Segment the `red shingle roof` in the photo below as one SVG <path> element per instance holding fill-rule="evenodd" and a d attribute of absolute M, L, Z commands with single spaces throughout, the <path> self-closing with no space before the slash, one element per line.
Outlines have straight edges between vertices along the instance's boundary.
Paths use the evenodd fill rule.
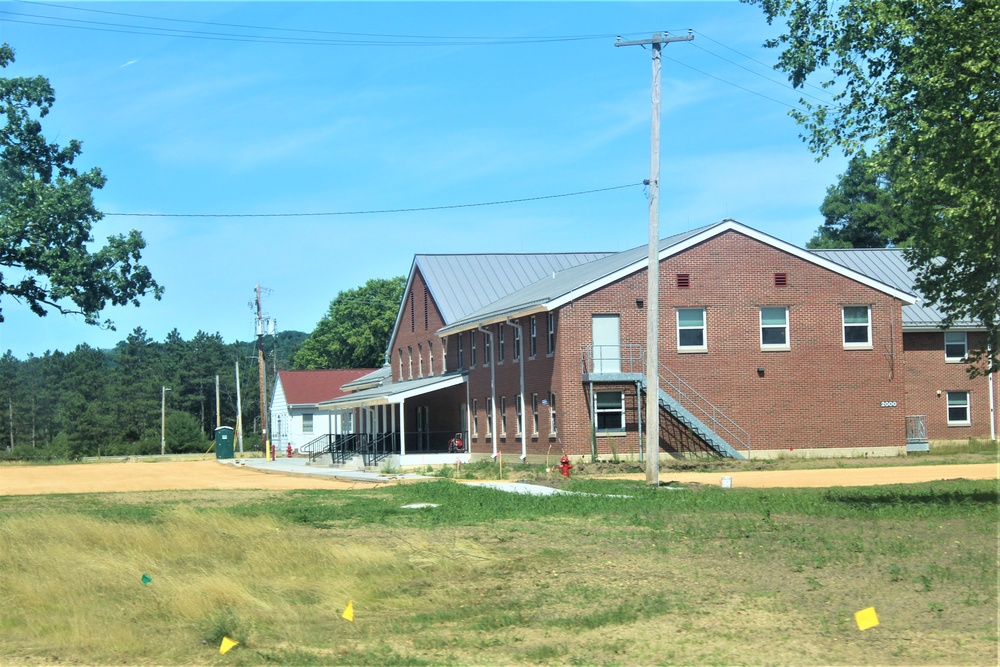
<path fill-rule="evenodd" d="M 334 369 L 332 370 L 316 370 L 282 371 L 278 373 L 286 399 L 287 405 L 310 405 L 342 396 L 347 392 L 341 391 L 341 386 L 372 372 L 377 369 Z"/>

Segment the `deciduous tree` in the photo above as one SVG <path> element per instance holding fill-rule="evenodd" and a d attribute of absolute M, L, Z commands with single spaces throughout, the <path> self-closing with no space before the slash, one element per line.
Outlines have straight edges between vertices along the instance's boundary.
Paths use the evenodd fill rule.
<path fill-rule="evenodd" d="M 1000 332 L 1000 38 L 1000 5 L 994 0 L 908 0 L 904 2 L 872 2 L 868 0 L 744 0 L 761 6 L 768 20 L 787 19 L 789 30 L 766 45 L 783 49 L 777 66 L 787 72 L 793 85 L 799 86 L 816 77 L 833 96 L 831 103 L 814 105 L 802 99 L 803 111 L 793 112 L 812 151 L 823 157 L 837 146 L 851 156 L 864 148 L 877 156 L 877 169 L 887 175 L 896 205 L 904 207 L 913 231 L 913 243 L 906 255 L 916 274 L 918 290 L 945 313 L 944 327 L 967 320 L 986 327 L 989 350 L 972 354 L 981 362 L 972 366 L 974 373 L 996 371 Z"/>
<path fill-rule="evenodd" d="M 93 191 L 104 187 L 105 178 L 98 167 L 82 173 L 72 165 L 81 152 L 81 143 L 73 139 L 64 147 L 48 142 L 42 134 L 40 119 L 47 115 L 55 100 L 54 92 L 46 77 L 0 78 L 0 107 L 6 124 L 0 130 L 0 270 L 0 297 L 9 296 L 26 304 L 36 314 L 43 317 L 50 311 L 81 314 L 86 322 L 114 328 L 110 320 L 99 322 L 100 312 L 108 305 L 139 304 L 139 298 L 149 293 L 159 299 L 162 290 L 140 259 L 146 242 L 138 231 L 109 237 L 105 246 L 92 250 L 92 226 L 103 217 L 93 202 Z M 0 46 L 0 67 L 6 68 L 14 59 L 14 51 L 5 43 Z"/>
<path fill-rule="evenodd" d="M 362 287 L 341 292 L 331 303 L 328 312 L 295 354 L 292 365 L 296 369 L 375 368 L 383 366 L 385 352 L 393 328 L 405 285 L 405 278 L 401 276 L 390 279 L 371 279 Z"/>

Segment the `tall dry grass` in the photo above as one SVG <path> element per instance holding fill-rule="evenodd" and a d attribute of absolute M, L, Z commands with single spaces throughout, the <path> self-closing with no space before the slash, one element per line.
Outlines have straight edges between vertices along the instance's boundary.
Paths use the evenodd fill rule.
<path fill-rule="evenodd" d="M 209 656 L 224 634 L 246 645 L 307 643 L 310 632 L 342 622 L 339 618 L 349 599 L 362 610 L 376 601 L 391 605 L 394 585 L 430 563 L 439 575 L 453 565 L 430 544 L 407 542 L 381 546 L 339 537 L 337 532 L 280 525 L 270 516 L 247 517 L 176 507 L 152 523 L 121 522 L 80 515 L 45 514 L 22 518 L 5 516 L 0 528 L 0 655 L 13 659 L 64 652 L 93 662 L 188 662 L 200 655 Z M 153 579 L 147 586 L 140 582 L 144 573 Z"/>

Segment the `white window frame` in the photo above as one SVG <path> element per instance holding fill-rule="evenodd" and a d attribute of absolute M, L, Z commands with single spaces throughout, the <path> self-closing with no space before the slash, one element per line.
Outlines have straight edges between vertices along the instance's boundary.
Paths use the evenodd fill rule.
<path fill-rule="evenodd" d="M 459 332 L 457 335 L 457 355 L 458 369 L 460 370 L 464 369 L 464 357 L 463 342 L 464 332 Z"/>
<path fill-rule="evenodd" d="M 493 421 L 492 416 L 493 411 L 492 398 L 490 397 L 486 397 L 485 402 L 486 434 L 485 432 L 486 437 L 492 438 L 493 433 L 492 432 Z"/>
<path fill-rule="evenodd" d="M 536 316 L 531 316 L 529 322 L 530 348 L 530 353 L 529 358 L 534 359 L 537 355 L 537 327 Z"/>
<path fill-rule="evenodd" d="M 473 399 L 472 413 L 473 421 L 473 428 L 472 433 L 470 438 L 474 440 L 478 438 L 479 415 L 478 410 L 478 399 Z"/>
<path fill-rule="evenodd" d="M 476 358 L 476 339 L 475 330 L 470 333 L 470 368 L 475 368 L 477 359 Z"/>
<path fill-rule="evenodd" d="M 945 359 L 947 363 L 964 363 L 968 355 L 968 341 L 967 332 L 961 331 L 944 331 L 944 338 Z M 962 351 L 960 356 L 949 355 L 949 346 L 955 346 L 961 343 Z M 953 338 L 953 341 L 949 343 L 949 336 Z"/>
<path fill-rule="evenodd" d="M 500 417 L 501 415 L 500 424 L 500 437 L 505 438 L 507 431 L 507 427 L 506 420 L 507 422 L 506 407 L 506 400 L 505 396 L 500 396 Z"/>
<path fill-rule="evenodd" d="M 515 412 L 516 416 L 515 437 L 522 437 L 523 407 L 522 396 L 518 393 L 515 397 Z"/>
<path fill-rule="evenodd" d="M 433 345 L 433 341 L 428 341 L 429 368 L 429 376 L 434 377 L 434 360 Z"/>
<path fill-rule="evenodd" d="M 532 433 L 533 437 L 537 438 L 539 434 L 539 425 L 538 394 L 534 392 L 531 397 L 533 416 L 533 429 Z"/>
<path fill-rule="evenodd" d="M 413 380 L 413 359 L 412 346 L 408 346 L 407 351 L 408 349 L 408 379 Z"/>
<path fill-rule="evenodd" d="M 971 396 L 969 391 L 965 390 L 946 391 L 946 406 L 947 424 L 950 426 L 966 426 L 971 425 Z M 964 408 L 965 412 L 965 419 L 952 419 L 952 407 L 959 409 Z M 964 396 L 964 401 L 952 403 L 953 394 L 956 399 Z"/>
<path fill-rule="evenodd" d="M 424 378 L 424 371 L 423 348 L 422 343 L 418 343 L 418 368 L 419 378 Z"/>
<path fill-rule="evenodd" d="M 872 334 L 872 327 L 871 306 L 867 305 L 846 305 L 842 307 L 842 333 L 844 349 L 873 349 Z M 847 308 L 855 309 L 865 308 L 867 317 L 867 321 L 864 325 L 857 323 L 847 323 Z M 847 332 L 848 328 L 859 329 L 864 327 L 867 340 L 863 342 L 848 342 Z"/>
<path fill-rule="evenodd" d="M 676 308 L 677 335 L 677 349 L 679 353 L 690 352 L 707 352 L 707 333 L 706 312 L 706 308 Z M 701 323 L 699 326 L 681 325 L 681 315 L 682 311 L 701 312 Z M 701 345 L 688 345 L 682 344 L 682 332 L 687 331 L 701 331 Z"/>
<path fill-rule="evenodd" d="M 492 337 L 488 332 L 483 332 L 483 366 L 486 367 L 493 363 L 492 354 Z"/>
<path fill-rule="evenodd" d="M 790 342 L 789 308 L 786 306 L 767 306 L 759 308 L 760 328 L 760 342 L 762 350 L 790 350 Z M 764 310 L 774 311 L 779 310 L 784 311 L 784 325 L 764 324 Z M 765 328 L 770 329 L 782 329 L 784 333 L 784 342 L 780 343 L 764 343 L 764 332 Z"/>
<path fill-rule="evenodd" d="M 550 437 L 554 437 L 558 434 L 557 428 L 556 405 L 556 393 L 550 393 L 549 397 L 550 419 Z"/>
<path fill-rule="evenodd" d="M 595 391 L 593 400 L 594 422 L 597 433 L 621 433 L 625 432 L 625 407 L 624 392 L 620 391 Z M 617 394 L 620 399 L 619 407 L 613 409 L 609 408 L 598 408 L 598 397 L 602 395 L 610 395 Z M 600 415 L 620 414 L 620 427 L 609 428 L 600 426 Z"/>
<path fill-rule="evenodd" d="M 498 338 L 498 365 L 503 363 L 505 360 L 505 332 L 503 323 L 497 326 Z"/>
<path fill-rule="evenodd" d="M 311 413 L 302 413 L 302 434 L 314 434 L 314 415 Z"/>
<path fill-rule="evenodd" d="M 554 313 L 548 313 L 547 316 L 548 340 L 548 355 L 554 354 L 555 350 L 555 318 Z"/>
<path fill-rule="evenodd" d="M 516 361 L 520 360 L 522 351 L 521 348 L 521 337 L 520 332 L 521 330 L 519 326 L 513 326 L 513 330 L 514 336 L 513 341 L 514 345 L 513 360 Z"/>

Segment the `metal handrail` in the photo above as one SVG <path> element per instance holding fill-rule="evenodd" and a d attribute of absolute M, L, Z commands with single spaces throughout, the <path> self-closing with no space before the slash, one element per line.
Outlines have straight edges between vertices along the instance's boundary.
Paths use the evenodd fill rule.
<path fill-rule="evenodd" d="M 722 412 L 689 384 L 667 368 L 660 362 L 658 377 L 661 385 L 665 384 L 676 393 L 675 399 L 685 408 L 684 399 L 690 405 L 690 409 L 696 410 L 705 417 L 699 420 L 714 433 L 721 435 L 720 429 L 729 435 L 725 439 L 733 444 L 738 444 L 747 450 L 748 454 L 751 450 L 751 443 L 750 434 L 733 420 Z M 664 372 L 673 378 L 675 384 L 671 384 L 669 379 L 664 377 Z"/>
<path fill-rule="evenodd" d="M 699 420 L 714 433 L 746 449 L 749 454 L 751 447 L 750 434 L 720 410 L 675 373 L 658 361 L 658 389 L 663 389 L 665 393 L 696 415 L 704 415 Z M 646 374 L 646 357 L 644 347 L 635 343 L 615 346 L 584 346 L 582 352 L 583 374 L 609 372 L 605 370 L 596 370 L 598 361 L 604 362 L 618 360 L 619 366 L 615 373 Z M 595 356 L 595 348 L 614 348 L 610 355 L 602 349 Z M 664 389 L 664 384 L 670 391 Z"/>
<path fill-rule="evenodd" d="M 332 434 L 323 434 L 303 445 L 298 448 L 299 453 L 308 454 L 311 461 L 328 452 L 333 438 Z"/>

